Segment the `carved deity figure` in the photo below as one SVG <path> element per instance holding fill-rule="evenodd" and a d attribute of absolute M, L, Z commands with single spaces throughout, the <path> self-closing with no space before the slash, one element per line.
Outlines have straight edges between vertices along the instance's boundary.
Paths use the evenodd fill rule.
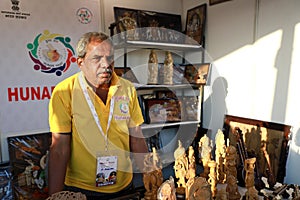
<path fill-rule="evenodd" d="M 224 136 L 223 132 L 219 129 L 216 135 L 215 139 L 216 149 L 215 153 L 216 159 L 215 157 L 217 164 L 217 174 L 218 182 L 220 183 L 224 183 L 225 179 L 224 165 L 224 161 L 226 153 L 226 148 Z"/>
<path fill-rule="evenodd" d="M 188 180 L 191 181 L 190 183 L 188 192 L 186 194 L 186 200 L 210 200 L 214 199 L 212 197 L 211 190 L 210 186 L 204 177 L 196 177 L 193 179 Z"/>
<path fill-rule="evenodd" d="M 208 182 L 210 184 L 212 193 L 212 197 L 215 197 L 217 193 L 217 177 L 216 168 L 217 164 L 214 160 L 211 160 L 208 162 L 208 166 L 210 169 L 209 177 Z"/>
<path fill-rule="evenodd" d="M 176 193 L 174 180 L 172 176 L 168 179 L 170 180 L 167 180 L 162 184 L 158 190 L 157 196 L 157 200 L 176 200 Z"/>
<path fill-rule="evenodd" d="M 157 191 L 163 182 L 162 167 L 159 156 L 158 155 L 155 148 L 153 148 L 153 152 L 146 155 L 144 161 L 144 169 L 143 178 L 144 186 L 146 190 L 144 197 L 147 200 L 156 200 L 157 196 Z"/>
<path fill-rule="evenodd" d="M 229 175 L 226 180 L 227 185 L 226 188 L 226 193 L 227 191 L 229 198 L 227 199 L 232 200 L 240 200 L 241 196 L 241 195 L 238 190 L 237 179 L 233 175 Z"/>
<path fill-rule="evenodd" d="M 195 161 L 194 150 L 192 146 L 189 146 L 188 157 L 188 172 L 186 178 L 189 179 L 193 179 L 196 175 L 196 165 Z"/>
<path fill-rule="evenodd" d="M 164 65 L 164 76 L 163 81 L 164 79 L 163 83 L 169 85 L 173 84 L 173 64 L 174 66 L 172 55 L 170 51 L 167 51 L 165 56 Z"/>
<path fill-rule="evenodd" d="M 146 83 L 151 84 L 158 84 L 158 61 L 156 52 L 152 49 L 149 56 L 148 65 L 148 82 Z"/>
<path fill-rule="evenodd" d="M 185 150 L 180 140 L 178 140 L 178 147 L 175 151 L 174 153 L 175 161 L 174 167 L 175 173 L 175 177 L 178 179 L 177 184 L 177 192 L 181 193 L 185 193 L 186 181 L 187 180 L 185 180 L 188 168 L 188 160 L 186 156 Z"/>
<path fill-rule="evenodd" d="M 211 144 L 209 137 L 206 134 L 200 139 L 199 144 L 199 152 L 201 161 L 203 165 L 204 170 L 201 176 L 207 178 L 209 172 L 208 163 L 211 159 L 211 153 L 212 149 Z"/>
<path fill-rule="evenodd" d="M 231 145 L 226 148 L 225 165 L 225 169 L 226 177 L 230 176 L 231 175 L 235 177 L 237 177 L 237 168 L 236 164 L 237 156 L 237 151 L 235 147 Z"/>

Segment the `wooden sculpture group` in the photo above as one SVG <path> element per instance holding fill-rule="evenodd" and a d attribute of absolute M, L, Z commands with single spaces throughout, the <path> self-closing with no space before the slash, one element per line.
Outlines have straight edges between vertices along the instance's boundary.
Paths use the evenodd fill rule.
<path fill-rule="evenodd" d="M 237 200 L 242 198 L 241 194 L 239 192 L 237 182 L 237 162 L 238 156 L 236 146 L 230 145 L 228 141 L 226 146 L 223 131 L 219 130 L 218 131 L 215 138 L 215 149 L 209 137 L 205 135 L 199 140 L 199 152 L 200 162 L 203 166 L 203 172 L 197 176 L 196 171 L 196 160 L 193 147 L 191 145 L 186 151 L 179 139 L 178 146 L 174 153 L 175 160 L 174 164 L 175 180 L 171 177 L 168 181 L 163 182 L 162 167 L 160 159 L 154 147 L 153 150 L 149 155 L 145 156 L 145 166 L 143 179 L 146 191 L 144 195 L 144 200 L 173 200 L 177 199 L 196 200 L 209 200 L 213 199 L 222 200 Z M 245 159 L 244 169 L 245 181 L 245 186 L 247 190 L 243 198 L 247 200 L 258 200 L 258 192 L 254 185 L 254 178 L 255 158 Z M 218 189 L 217 184 L 224 184 L 225 187 Z M 212 159 L 213 148 L 215 151 L 215 160 Z"/>

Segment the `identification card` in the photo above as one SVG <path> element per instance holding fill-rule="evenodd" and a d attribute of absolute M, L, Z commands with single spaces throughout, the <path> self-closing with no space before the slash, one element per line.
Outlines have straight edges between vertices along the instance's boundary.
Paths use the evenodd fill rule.
<path fill-rule="evenodd" d="M 117 156 L 99 156 L 101 157 L 97 157 L 97 163 L 96 182 L 96 187 L 98 187 L 115 184 L 116 182 L 117 176 L 116 178 L 117 172 Z"/>

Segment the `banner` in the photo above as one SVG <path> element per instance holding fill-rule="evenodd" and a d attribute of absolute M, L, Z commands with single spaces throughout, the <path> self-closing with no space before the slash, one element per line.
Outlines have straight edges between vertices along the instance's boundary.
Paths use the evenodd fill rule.
<path fill-rule="evenodd" d="M 55 85 L 62 80 L 79 71 L 76 63 L 75 46 L 80 36 L 84 33 L 90 31 L 99 31 L 101 26 L 100 21 L 100 5 L 99 0 L 2 0 L 0 2 L 0 25 L 1 29 L 0 36 L 1 45 L 0 52 L 1 57 L 0 62 L 1 73 L 0 76 L 0 129 L 2 149 L 2 160 L 8 160 L 8 154 L 6 138 L 13 135 L 19 135 L 49 131 L 48 118 L 48 103 Z"/>

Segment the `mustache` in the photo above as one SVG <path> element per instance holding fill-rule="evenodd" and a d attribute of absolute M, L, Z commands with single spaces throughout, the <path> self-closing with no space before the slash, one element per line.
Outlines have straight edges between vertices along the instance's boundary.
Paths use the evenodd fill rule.
<path fill-rule="evenodd" d="M 112 74 L 112 69 L 108 68 L 106 68 L 97 73 L 97 75 L 104 73 L 108 73 Z"/>

